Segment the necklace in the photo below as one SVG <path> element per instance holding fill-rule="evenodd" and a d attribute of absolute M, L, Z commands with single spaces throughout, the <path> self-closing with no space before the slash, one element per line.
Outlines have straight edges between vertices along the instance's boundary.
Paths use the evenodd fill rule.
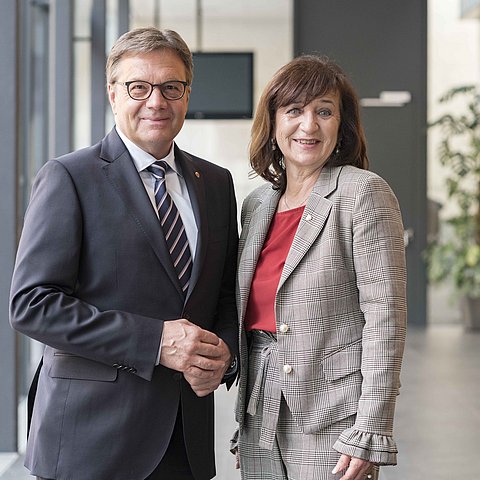
<path fill-rule="evenodd" d="M 298 205 L 294 207 L 290 207 L 288 204 L 286 197 L 286 191 L 283 196 L 283 200 L 285 205 L 287 208 L 287 210 L 290 210 L 294 208 L 297 208 L 305 204 L 310 194 L 310 192 L 308 192 L 306 196 L 303 199 Z"/>

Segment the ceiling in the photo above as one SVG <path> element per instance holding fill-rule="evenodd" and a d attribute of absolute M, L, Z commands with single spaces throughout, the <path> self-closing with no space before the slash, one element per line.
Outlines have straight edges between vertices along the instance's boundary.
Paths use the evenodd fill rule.
<path fill-rule="evenodd" d="M 203 17 L 244 18 L 269 18 L 290 17 L 293 0 L 130 0 L 131 7 L 141 7 L 143 11 L 149 12 L 154 8 L 160 15 L 172 18 L 179 18 L 196 16 L 198 9 Z"/>

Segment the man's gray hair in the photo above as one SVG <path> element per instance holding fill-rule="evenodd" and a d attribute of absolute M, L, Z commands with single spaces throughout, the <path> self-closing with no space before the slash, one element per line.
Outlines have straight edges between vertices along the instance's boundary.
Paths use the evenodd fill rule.
<path fill-rule="evenodd" d="M 163 50 L 167 49 L 176 53 L 185 65 L 187 83 L 191 85 L 193 78 L 193 65 L 192 54 L 188 46 L 179 34 L 172 30 L 161 30 L 151 27 L 139 28 L 131 30 L 122 35 L 114 44 L 107 59 L 106 68 L 106 75 L 107 83 L 112 83 L 117 81 L 117 68 L 119 62 L 124 56 Z"/>

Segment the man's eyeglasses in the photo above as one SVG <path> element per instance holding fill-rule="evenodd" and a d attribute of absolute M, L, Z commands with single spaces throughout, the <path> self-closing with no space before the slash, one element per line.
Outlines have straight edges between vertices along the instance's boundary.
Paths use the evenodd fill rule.
<path fill-rule="evenodd" d="M 119 83 L 127 88 L 128 95 L 135 100 L 142 101 L 148 99 L 152 94 L 154 87 L 158 87 L 163 97 L 168 100 L 179 100 L 184 96 L 188 83 L 184 81 L 175 80 L 169 81 L 159 84 L 152 84 L 146 81 L 140 81 L 118 82 Z"/>

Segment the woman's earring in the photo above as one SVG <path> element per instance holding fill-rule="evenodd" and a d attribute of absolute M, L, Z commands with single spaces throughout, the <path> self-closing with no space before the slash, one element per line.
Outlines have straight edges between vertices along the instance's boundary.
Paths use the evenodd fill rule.
<path fill-rule="evenodd" d="M 277 148 L 276 140 L 273 137 L 270 141 L 272 150 L 275 151 Z"/>
<path fill-rule="evenodd" d="M 336 145 L 335 151 L 335 155 L 338 155 L 340 151 L 341 147 L 341 141 L 339 140 Z"/>

